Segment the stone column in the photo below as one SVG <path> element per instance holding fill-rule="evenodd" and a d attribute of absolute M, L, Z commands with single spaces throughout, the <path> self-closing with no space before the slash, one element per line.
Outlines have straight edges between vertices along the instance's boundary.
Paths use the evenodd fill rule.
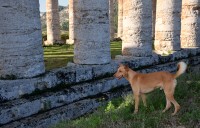
<path fill-rule="evenodd" d="M 78 64 L 102 64 L 109 63 L 111 59 L 110 50 L 110 41 L 109 20 L 109 1 L 107 0 L 72 0 L 74 1 L 70 1 L 73 7 L 74 15 L 74 37 L 75 41 L 74 50 L 74 62 Z"/>
<path fill-rule="evenodd" d="M 69 39 L 67 40 L 67 44 L 74 44 L 74 17 L 73 4 L 73 0 L 69 0 Z"/>
<path fill-rule="evenodd" d="M 152 38 L 154 41 L 155 37 L 155 30 L 156 16 L 156 5 L 157 1 L 156 3 L 157 0 L 152 0 Z"/>
<path fill-rule="evenodd" d="M 115 2 L 114 4 L 115 0 L 109 0 L 109 14 L 110 28 L 110 39 L 111 41 L 114 40 L 115 32 L 115 22 L 114 21 L 115 15 L 114 11 L 115 7 L 114 8 Z"/>
<path fill-rule="evenodd" d="M 152 1 L 150 0 L 124 0 L 123 3 L 123 35 L 122 50 L 122 54 L 126 56 L 135 56 L 139 57 L 144 56 L 148 56 L 152 55 L 152 5 Z"/>
<path fill-rule="evenodd" d="M 0 66 L 0 77 L 9 79 L 18 78 L 26 78 L 36 76 L 41 74 L 45 72 L 44 65 L 43 54 L 42 41 L 41 24 L 40 19 L 39 4 L 39 0 L 19 0 L 15 1 L 11 0 L 1 0 L 0 9 Z"/>
<path fill-rule="evenodd" d="M 118 37 L 122 39 L 123 31 L 123 0 L 118 0 Z"/>
<path fill-rule="evenodd" d="M 155 42 L 154 47 L 155 45 L 155 50 L 162 51 L 173 51 L 180 50 L 180 40 L 181 20 L 180 14 L 181 12 L 181 0 L 157 0 L 156 17 L 155 37 Z"/>
<path fill-rule="evenodd" d="M 46 0 L 46 16 L 47 32 L 47 42 L 46 40 L 45 45 L 50 45 L 57 44 L 61 43 L 60 34 L 60 29 L 59 14 L 58 4 L 58 0 Z"/>
<path fill-rule="evenodd" d="M 195 47 L 200 47 L 200 0 L 182 0 L 182 8 L 181 25 L 181 46 L 182 48 Z"/>

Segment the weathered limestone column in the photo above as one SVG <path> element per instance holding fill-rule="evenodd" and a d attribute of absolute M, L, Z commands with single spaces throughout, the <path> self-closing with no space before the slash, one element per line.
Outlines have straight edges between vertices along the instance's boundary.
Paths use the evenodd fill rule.
<path fill-rule="evenodd" d="M 102 64 L 109 63 L 111 59 L 110 50 L 110 40 L 109 19 L 109 1 L 107 0 L 74 0 L 70 3 L 68 4 L 73 4 L 73 8 L 74 14 L 74 37 L 75 41 L 74 50 L 74 62 L 78 64 Z"/>
<path fill-rule="evenodd" d="M 33 77 L 45 72 L 44 65 L 43 54 L 42 41 L 41 24 L 40 19 L 39 4 L 39 0 L 19 0 L 15 1 L 11 0 L 1 0 L 0 9 L 0 66 L 0 77 L 8 78 L 8 79 L 12 78 L 16 78 Z"/>
<path fill-rule="evenodd" d="M 155 42 L 154 47 L 155 45 L 155 50 L 162 51 L 173 51 L 180 50 L 180 40 L 181 20 L 180 14 L 181 12 L 181 4 L 182 4 L 181 0 L 157 0 L 156 14 L 156 18 L 155 37 Z"/>
<path fill-rule="evenodd" d="M 182 8 L 181 25 L 181 46 L 182 48 L 195 47 L 200 47 L 200 0 L 182 0 Z"/>
<path fill-rule="evenodd" d="M 47 32 L 47 42 L 46 40 L 45 45 L 50 45 L 57 44 L 61 43 L 60 34 L 60 29 L 59 14 L 58 4 L 58 0 L 46 0 L 46 16 Z"/>
<path fill-rule="evenodd" d="M 152 38 L 154 41 L 155 37 L 155 30 L 156 16 L 156 6 L 157 0 L 152 0 Z"/>
<path fill-rule="evenodd" d="M 69 4 L 70 2 L 69 7 L 69 39 L 67 40 L 67 44 L 74 44 L 74 17 L 73 4 L 72 5 L 73 0 L 69 0 Z"/>
<path fill-rule="evenodd" d="M 139 57 L 144 56 L 150 56 L 152 53 L 152 5 L 152 1 L 150 0 L 124 0 L 123 3 L 123 34 L 122 51 L 123 55 L 128 56 L 135 56 Z"/>
<path fill-rule="evenodd" d="M 115 32 L 115 27 L 114 20 L 115 16 L 114 11 L 114 6 L 115 2 L 114 4 L 115 0 L 109 0 L 109 13 L 110 27 L 110 39 L 111 41 L 114 40 Z"/>
<path fill-rule="evenodd" d="M 122 39 L 123 31 L 123 0 L 118 0 L 118 37 Z"/>

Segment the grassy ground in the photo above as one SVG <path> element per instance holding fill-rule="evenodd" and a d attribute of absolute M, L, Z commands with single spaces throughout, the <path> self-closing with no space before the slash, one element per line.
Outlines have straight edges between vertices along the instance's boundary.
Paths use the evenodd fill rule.
<path fill-rule="evenodd" d="M 178 79 L 178 84 L 175 93 L 175 97 L 178 102 L 181 106 L 181 109 L 176 116 L 171 116 L 172 111 L 173 113 L 174 108 L 172 108 L 164 114 L 162 112 L 165 106 L 165 99 L 163 91 L 157 90 L 149 94 L 147 99 L 148 107 L 146 108 L 140 103 L 139 113 L 135 115 L 133 112 L 134 111 L 132 95 L 128 95 L 122 98 L 111 100 L 107 105 L 96 110 L 93 114 L 87 115 L 78 119 L 71 121 L 65 121 L 58 124 L 52 128 L 162 128 L 178 128 L 176 127 L 181 126 L 180 128 L 200 128 L 200 82 L 199 77 L 200 79 L 200 74 L 195 74 L 189 73 L 182 76 Z"/>
<path fill-rule="evenodd" d="M 54 45 L 56 46 L 52 46 L 44 47 L 44 54 L 45 64 L 46 70 L 48 70 L 61 67 L 66 66 L 69 61 L 73 62 L 73 45 L 64 45 L 60 46 L 58 45 Z M 121 53 L 121 42 L 111 42 L 111 55 L 113 59 L 115 56 L 116 55 L 120 55 Z"/>

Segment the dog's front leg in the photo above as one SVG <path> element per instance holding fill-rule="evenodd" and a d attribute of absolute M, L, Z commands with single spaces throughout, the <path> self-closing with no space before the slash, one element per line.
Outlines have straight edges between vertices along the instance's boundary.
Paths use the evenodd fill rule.
<path fill-rule="evenodd" d="M 139 94 L 135 93 L 137 94 L 134 94 L 135 104 L 135 108 L 134 113 L 136 114 L 138 112 L 139 100 Z"/>
<path fill-rule="evenodd" d="M 142 93 L 141 96 L 144 106 L 147 107 L 146 98 L 145 94 Z"/>

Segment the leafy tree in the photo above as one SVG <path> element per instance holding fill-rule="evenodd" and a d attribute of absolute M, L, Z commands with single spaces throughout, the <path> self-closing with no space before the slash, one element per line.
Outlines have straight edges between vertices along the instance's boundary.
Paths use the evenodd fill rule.
<path fill-rule="evenodd" d="M 61 28 L 62 30 L 69 31 L 69 23 L 70 22 L 66 21 L 62 23 Z"/>

